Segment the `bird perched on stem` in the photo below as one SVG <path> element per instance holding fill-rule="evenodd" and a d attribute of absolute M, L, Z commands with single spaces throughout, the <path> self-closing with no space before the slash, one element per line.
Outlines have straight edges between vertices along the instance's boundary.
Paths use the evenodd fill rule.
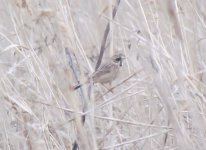
<path fill-rule="evenodd" d="M 87 83 L 89 83 L 89 81 L 92 81 L 94 83 L 102 83 L 100 84 L 110 83 L 114 80 L 115 80 L 119 73 L 120 67 L 122 67 L 123 60 L 126 58 L 124 54 L 120 53 L 112 56 L 109 61 L 103 64 L 93 73 L 91 75 L 87 81 L 83 83 L 79 84 L 74 87 L 74 91 L 75 90 L 79 88 L 83 85 Z"/>

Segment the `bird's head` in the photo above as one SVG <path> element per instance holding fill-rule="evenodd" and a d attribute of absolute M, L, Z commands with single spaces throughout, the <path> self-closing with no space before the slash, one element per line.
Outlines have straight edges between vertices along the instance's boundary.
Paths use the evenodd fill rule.
<path fill-rule="evenodd" d="M 120 66 L 122 66 L 122 63 L 125 58 L 126 60 L 126 56 L 124 54 L 120 53 L 118 54 L 116 54 L 112 56 L 112 61 L 115 63 L 120 63 Z"/>

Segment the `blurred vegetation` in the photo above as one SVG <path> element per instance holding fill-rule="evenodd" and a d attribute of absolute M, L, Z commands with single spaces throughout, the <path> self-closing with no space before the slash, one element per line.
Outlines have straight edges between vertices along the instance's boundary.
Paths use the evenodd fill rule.
<path fill-rule="evenodd" d="M 60 0 L 56 1 L 42 0 L 1 0 L 0 11 L 0 121 L 0 149 L 31 150 L 57 149 L 62 150 L 79 149 L 83 150 L 108 149 L 134 150 L 139 149 L 147 150 L 156 149 L 172 149 L 201 150 L 206 149 L 205 141 L 206 125 L 205 113 L 206 109 L 205 88 L 206 76 L 205 72 L 206 60 L 205 48 L 206 44 L 205 36 L 206 30 L 206 0 L 176 0 L 172 1 L 166 0 L 92 0 L 88 1 L 82 0 Z M 75 91 L 73 87 L 88 78 L 94 70 L 116 52 L 125 53 L 126 59 L 119 76 L 111 85 L 89 84 Z"/>

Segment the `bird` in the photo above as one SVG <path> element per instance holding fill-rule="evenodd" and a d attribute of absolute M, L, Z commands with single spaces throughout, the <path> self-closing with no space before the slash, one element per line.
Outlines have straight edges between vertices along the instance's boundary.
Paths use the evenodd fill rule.
<path fill-rule="evenodd" d="M 83 85 L 90 82 L 91 80 L 94 83 L 99 83 L 103 84 L 110 83 L 110 85 L 112 81 L 116 79 L 119 74 L 120 70 L 120 67 L 122 67 L 123 61 L 126 58 L 124 54 L 120 53 L 113 55 L 110 59 L 99 67 L 96 71 L 92 73 L 88 80 L 86 80 L 86 82 L 79 84 L 74 87 L 74 91 L 75 90 L 79 88 Z"/>

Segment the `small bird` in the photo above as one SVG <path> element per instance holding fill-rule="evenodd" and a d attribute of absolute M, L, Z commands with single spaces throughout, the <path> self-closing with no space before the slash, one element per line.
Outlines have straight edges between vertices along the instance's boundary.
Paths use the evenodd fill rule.
<path fill-rule="evenodd" d="M 126 58 L 124 54 L 120 53 L 118 54 L 116 54 L 111 57 L 109 61 L 105 63 L 101 66 L 93 73 L 91 75 L 88 80 L 84 83 L 82 84 L 78 84 L 78 85 L 74 87 L 74 91 L 75 90 L 81 87 L 82 85 L 87 83 L 92 80 L 94 84 L 95 83 L 102 83 L 100 84 L 110 83 L 118 76 L 120 67 L 122 67 L 122 63 L 125 58 Z"/>

